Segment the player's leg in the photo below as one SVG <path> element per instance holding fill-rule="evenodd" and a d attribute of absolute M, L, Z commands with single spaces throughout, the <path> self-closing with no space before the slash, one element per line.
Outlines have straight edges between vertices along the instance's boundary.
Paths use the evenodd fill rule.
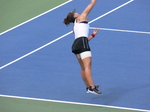
<path fill-rule="evenodd" d="M 91 51 L 88 51 L 84 52 L 80 54 L 76 55 L 79 63 L 81 67 L 81 70 L 82 78 L 87 87 L 86 90 L 87 88 L 87 93 L 101 94 L 101 93 L 98 89 L 99 86 L 95 86 L 94 83 L 92 76 L 91 66 L 92 60 Z"/>
<path fill-rule="evenodd" d="M 87 88 L 88 87 L 90 86 L 85 76 L 85 68 L 82 60 L 79 54 L 76 55 L 76 56 L 80 65 L 81 69 L 81 75 L 84 82 Z"/>
<path fill-rule="evenodd" d="M 102 92 L 98 90 L 98 86 L 95 86 L 92 76 L 92 72 L 91 67 L 92 57 L 87 57 L 83 59 L 82 60 L 84 66 L 84 70 L 85 78 L 90 86 L 88 87 L 87 88 L 87 93 L 99 94 L 103 93 Z"/>
<path fill-rule="evenodd" d="M 89 85 L 89 86 L 94 87 L 94 82 L 92 76 L 91 65 L 92 57 L 87 57 L 83 59 L 82 58 L 82 62 L 84 67 L 84 76 L 87 81 Z"/>

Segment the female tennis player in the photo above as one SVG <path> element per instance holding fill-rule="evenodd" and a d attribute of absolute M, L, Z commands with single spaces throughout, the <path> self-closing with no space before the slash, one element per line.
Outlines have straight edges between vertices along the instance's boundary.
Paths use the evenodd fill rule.
<path fill-rule="evenodd" d="M 91 0 L 90 4 L 89 4 L 81 14 L 75 13 L 76 10 L 74 9 L 72 12 L 68 13 L 67 17 L 64 20 L 64 24 L 69 25 L 70 23 L 74 23 L 73 27 L 73 31 L 75 36 L 75 40 L 72 46 L 72 51 L 76 56 L 81 67 L 81 72 L 82 78 L 86 86 L 86 89 L 87 93 L 101 94 L 102 92 L 98 90 L 98 88 L 99 86 L 94 84 L 92 76 L 91 67 L 92 57 L 91 50 L 89 45 L 89 41 L 93 38 L 94 38 L 97 33 L 98 33 L 99 29 L 94 30 L 92 34 L 89 37 L 89 31 L 88 16 L 90 12 L 94 6 L 96 2 L 96 0 Z"/>

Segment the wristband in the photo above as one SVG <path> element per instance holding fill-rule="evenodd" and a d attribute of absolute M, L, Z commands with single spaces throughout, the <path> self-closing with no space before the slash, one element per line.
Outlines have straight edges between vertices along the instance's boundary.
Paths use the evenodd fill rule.
<path fill-rule="evenodd" d="M 94 39 L 95 35 L 95 34 L 91 34 L 91 35 Z"/>

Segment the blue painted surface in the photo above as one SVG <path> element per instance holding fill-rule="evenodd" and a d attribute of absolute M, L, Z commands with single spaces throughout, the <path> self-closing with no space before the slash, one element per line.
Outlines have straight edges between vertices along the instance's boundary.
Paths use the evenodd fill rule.
<path fill-rule="evenodd" d="M 149 96 L 150 92 L 150 51 L 150 35 L 144 34 L 126 33 L 122 32 L 100 31 L 99 33 L 90 43 L 93 55 L 93 77 L 96 84 L 100 84 L 100 90 L 104 92 L 100 96 L 85 93 L 85 87 L 80 76 L 80 69 L 75 57 L 71 52 L 71 46 L 75 36 L 71 34 L 58 41 L 15 63 L 0 70 L 0 94 L 9 95 L 28 97 L 39 98 L 68 101 L 89 103 L 96 104 L 108 105 L 125 107 L 150 110 Z M 32 21 L 9 32 L 0 36 L 0 66 L 2 66 L 13 60 L 18 58 L 47 43 L 71 31 L 72 26 L 66 27 L 62 22 L 67 13 L 75 7 L 80 14 L 89 2 L 85 3 L 85 0 L 80 0 L 81 4 L 76 0 L 66 5 L 43 16 Z M 150 31 L 149 13 L 150 7 L 149 8 L 150 1 L 146 0 L 135 0 L 135 1 L 112 13 L 96 21 L 90 25 L 94 27 L 100 27 L 122 29 L 141 31 Z M 96 5 L 89 16 L 89 21 L 90 21 L 128 1 L 126 0 L 100 0 Z"/>

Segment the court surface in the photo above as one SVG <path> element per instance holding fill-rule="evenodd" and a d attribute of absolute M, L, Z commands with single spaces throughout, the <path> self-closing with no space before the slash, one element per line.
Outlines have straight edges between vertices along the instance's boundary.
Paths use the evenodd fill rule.
<path fill-rule="evenodd" d="M 15 0 L 11 3 L 7 1 L 0 1 L 1 8 L 0 12 L 3 16 L 0 20 L 0 95 L 0 109 L 4 112 L 60 112 L 122 112 L 149 112 L 150 110 L 150 63 L 150 43 L 149 45 L 150 37 L 150 24 L 149 19 L 150 17 L 149 8 L 150 1 L 146 0 L 99 0 L 89 16 L 89 22 L 91 27 L 100 27 L 101 29 L 95 38 L 89 42 L 92 50 L 92 70 L 95 83 L 100 85 L 100 90 L 104 93 L 101 95 L 86 94 L 85 87 L 80 76 L 80 68 L 74 54 L 71 53 L 71 46 L 74 40 L 74 36 L 71 30 L 72 28 L 72 24 L 67 27 L 62 22 L 68 12 L 75 8 L 79 14 L 84 9 L 91 0 L 69 0 L 71 1 L 63 0 L 60 1 L 48 0 L 43 1 L 39 0 L 26 1 L 22 0 Z M 89 31 L 92 33 L 93 29 Z"/>

